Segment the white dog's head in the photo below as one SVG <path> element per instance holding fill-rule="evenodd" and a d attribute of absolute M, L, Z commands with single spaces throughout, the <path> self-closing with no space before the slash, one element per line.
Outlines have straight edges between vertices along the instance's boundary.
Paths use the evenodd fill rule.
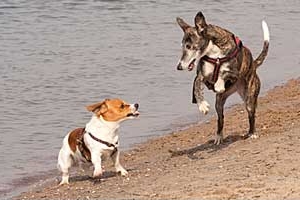
<path fill-rule="evenodd" d="M 135 118 L 139 116 L 138 107 L 139 109 L 139 104 L 135 103 L 136 104 L 129 104 L 124 101 L 120 99 L 107 99 L 103 101 L 98 103 L 87 106 L 87 110 L 93 112 L 99 118 L 101 115 L 104 120 L 112 122 L 119 122 L 123 121 L 127 119 L 131 119 Z"/>

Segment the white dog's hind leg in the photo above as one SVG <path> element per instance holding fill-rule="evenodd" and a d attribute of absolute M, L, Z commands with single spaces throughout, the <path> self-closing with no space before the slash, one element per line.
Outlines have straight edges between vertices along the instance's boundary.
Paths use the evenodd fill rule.
<path fill-rule="evenodd" d="M 71 167 L 72 163 L 72 161 L 71 154 L 67 152 L 63 149 L 61 149 L 59 153 L 58 160 L 58 165 L 57 163 L 58 168 L 62 173 L 62 179 L 60 183 L 60 185 L 67 184 L 69 184 L 69 168 Z"/>

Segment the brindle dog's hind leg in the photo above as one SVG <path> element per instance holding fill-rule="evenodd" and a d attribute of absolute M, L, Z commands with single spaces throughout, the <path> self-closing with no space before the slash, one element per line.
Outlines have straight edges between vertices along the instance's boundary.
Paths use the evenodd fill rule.
<path fill-rule="evenodd" d="M 257 104 L 257 100 L 260 90 L 260 80 L 256 73 L 254 73 L 248 84 L 247 93 L 245 100 L 246 108 L 248 113 L 249 123 L 249 130 L 247 135 L 244 136 L 247 137 L 256 138 L 258 137 L 255 133 L 255 116 Z"/>
<path fill-rule="evenodd" d="M 203 93 L 204 88 L 203 77 L 201 73 L 202 72 L 198 72 L 198 73 L 194 81 L 193 88 L 193 96 L 192 103 L 197 103 L 199 110 L 205 114 L 207 114 L 209 110 L 210 106 L 207 101 L 204 100 L 204 91 Z"/>
<path fill-rule="evenodd" d="M 223 111 L 224 113 L 224 106 L 227 99 L 227 98 L 235 92 L 236 92 L 236 87 L 231 87 L 231 88 L 223 93 L 216 94 L 216 98 L 215 107 L 218 117 L 218 127 L 216 137 L 214 143 L 214 144 L 219 145 L 221 142 L 222 144 L 223 136 L 223 130 L 224 120 L 224 116 Z"/>

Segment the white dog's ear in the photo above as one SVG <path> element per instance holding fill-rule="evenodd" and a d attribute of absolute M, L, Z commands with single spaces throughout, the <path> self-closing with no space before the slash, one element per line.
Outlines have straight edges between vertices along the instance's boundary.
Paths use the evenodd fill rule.
<path fill-rule="evenodd" d="M 192 27 L 188 24 L 182 19 L 178 17 L 176 19 L 177 22 L 184 32 L 186 32 L 187 28 Z"/>
<path fill-rule="evenodd" d="M 98 115 L 100 115 L 104 113 L 108 110 L 108 108 L 106 104 L 106 101 L 109 99 L 107 99 L 101 102 L 96 103 L 91 105 L 86 106 L 86 109 L 91 112 L 93 112 Z"/>
<path fill-rule="evenodd" d="M 198 12 L 196 16 L 195 17 L 194 22 L 195 20 L 195 26 L 199 34 L 200 33 L 207 27 L 207 26 L 204 15 L 203 16 L 202 12 Z"/>

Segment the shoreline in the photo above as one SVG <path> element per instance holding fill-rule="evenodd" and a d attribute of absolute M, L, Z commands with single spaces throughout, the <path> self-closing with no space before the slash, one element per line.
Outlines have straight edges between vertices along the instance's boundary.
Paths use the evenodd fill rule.
<path fill-rule="evenodd" d="M 258 103 L 256 128 L 260 137 L 254 140 L 248 139 L 242 140 L 241 135 L 248 130 L 247 114 L 242 104 L 235 105 L 225 110 L 224 139 L 224 144 L 217 147 L 213 145 L 211 140 L 216 130 L 216 120 L 215 116 L 200 124 L 193 124 L 184 129 L 151 139 L 135 146 L 132 150 L 121 152 L 121 162 L 129 172 L 129 176 L 125 178 L 119 176 L 114 173 L 110 161 L 104 163 L 106 172 L 101 180 L 96 181 L 90 178 L 91 170 L 83 174 L 71 173 L 70 185 L 59 187 L 57 181 L 53 181 L 47 184 L 29 188 L 27 192 L 17 195 L 14 199 L 86 199 L 94 198 L 131 199 L 147 199 L 151 198 L 160 199 L 192 199 L 196 198 L 209 199 L 228 199 L 243 198 L 252 199 L 295 198 L 300 196 L 300 168 L 295 163 L 299 163 L 300 147 L 297 143 L 300 137 L 296 133 L 300 132 L 300 78 L 290 80 L 286 83 L 269 90 L 263 97 L 259 97 Z M 53 179 L 60 178 L 59 173 Z M 284 187 L 280 187 L 280 182 L 284 183 Z M 211 112 L 215 112 L 212 107 Z M 269 146 L 274 148 L 264 148 Z"/>

